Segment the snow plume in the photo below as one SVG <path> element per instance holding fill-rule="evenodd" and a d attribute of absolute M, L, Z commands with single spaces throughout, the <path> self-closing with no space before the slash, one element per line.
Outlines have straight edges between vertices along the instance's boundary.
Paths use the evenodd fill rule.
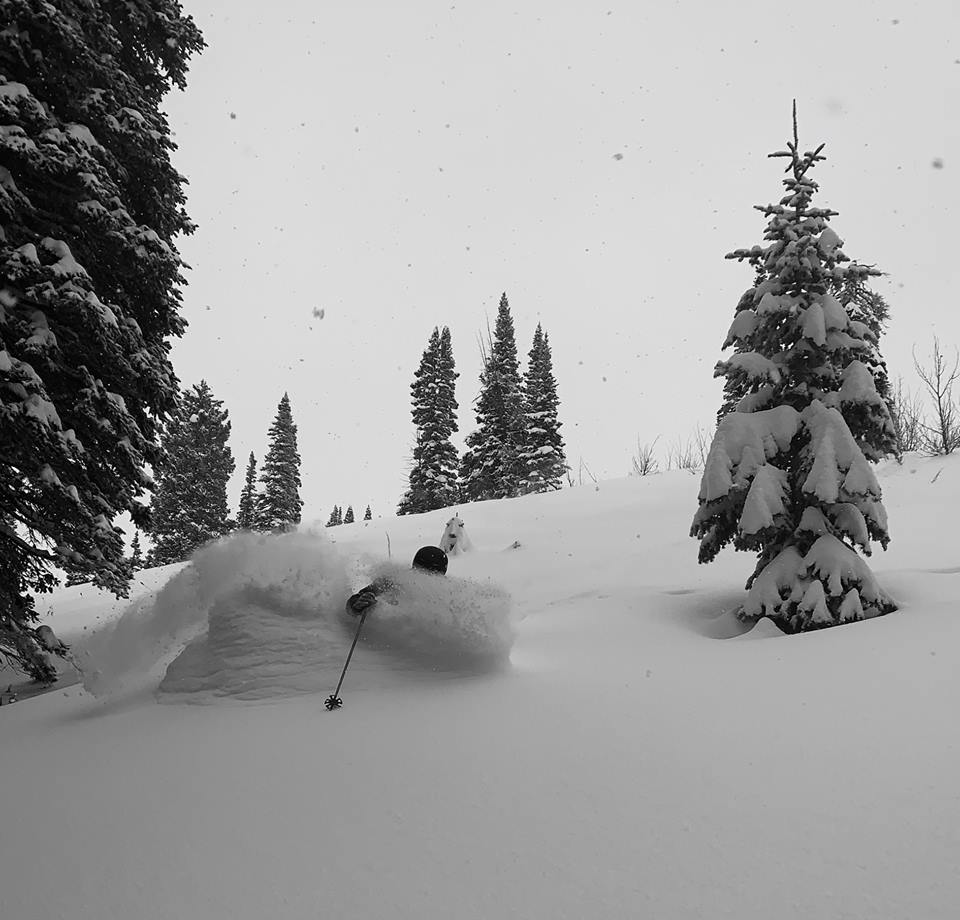
<path fill-rule="evenodd" d="M 381 596 L 375 609 L 365 625 L 362 640 L 366 646 L 422 665 L 432 671 L 485 670 L 506 663 L 514 640 L 510 596 L 495 584 L 435 574 L 390 563 L 379 566 L 374 575 L 391 586 Z"/>
<path fill-rule="evenodd" d="M 296 640 L 295 623 L 340 607 L 348 591 L 347 566 L 323 533 L 292 533 L 273 535 L 242 533 L 212 543 L 198 551 L 190 564 L 175 576 L 156 594 L 133 603 L 116 622 L 98 632 L 78 651 L 86 689 L 98 696 L 108 695 L 131 685 L 191 641 L 232 612 L 238 616 L 237 633 L 256 639 L 257 623 L 249 620 L 257 598 L 260 608 L 286 619 L 292 642 Z"/>

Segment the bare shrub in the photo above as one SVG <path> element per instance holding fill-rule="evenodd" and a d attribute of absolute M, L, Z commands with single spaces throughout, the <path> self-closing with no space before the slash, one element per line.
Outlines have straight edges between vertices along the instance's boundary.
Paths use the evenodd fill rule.
<path fill-rule="evenodd" d="M 932 355 L 928 366 L 921 365 L 914 352 L 915 368 L 927 391 L 933 406 L 933 418 L 931 423 L 923 423 L 923 449 L 932 454 L 949 454 L 960 447 L 960 409 L 953 397 L 953 386 L 960 375 L 960 354 L 955 350 L 955 360 L 951 368 L 940 347 L 939 341 L 935 335 Z"/>
<path fill-rule="evenodd" d="M 898 378 L 896 385 L 890 392 L 888 403 L 895 432 L 898 463 L 902 461 L 902 455 L 907 452 L 920 451 L 924 446 L 924 427 L 925 423 L 921 396 L 912 393 L 904 387 L 902 378 Z"/>
<path fill-rule="evenodd" d="M 659 463 L 654 452 L 659 436 L 654 439 L 653 442 L 641 444 L 639 437 L 637 435 L 637 449 L 631 460 L 633 474 L 639 476 L 646 476 L 654 474 L 659 471 Z"/>

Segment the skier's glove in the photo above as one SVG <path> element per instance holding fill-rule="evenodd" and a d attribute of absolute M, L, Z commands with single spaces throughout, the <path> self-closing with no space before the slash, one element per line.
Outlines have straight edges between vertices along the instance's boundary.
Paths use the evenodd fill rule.
<path fill-rule="evenodd" d="M 360 614 L 377 602 L 377 597 L 373 592 L 365 591 L 359 593 L 352 598 L 349 605 L 350 610 L 355 614 Z"/>

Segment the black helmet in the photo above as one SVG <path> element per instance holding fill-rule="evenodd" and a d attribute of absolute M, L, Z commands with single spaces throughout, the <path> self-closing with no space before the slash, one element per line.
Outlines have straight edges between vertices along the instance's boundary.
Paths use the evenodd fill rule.
<path fill-rule="evenodd" d="M 448 561 L 447 554 L 440 548 L 436 546 L 424 546 L 417 551 L 412 562 L 413 567 L 422 569 L 440 574 L 445 574 L 448 566 Z"/>

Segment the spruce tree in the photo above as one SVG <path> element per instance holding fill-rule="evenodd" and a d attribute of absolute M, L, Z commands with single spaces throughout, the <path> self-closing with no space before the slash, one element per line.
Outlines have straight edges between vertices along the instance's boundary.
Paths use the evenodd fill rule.
<path fill-rule="evenodd" d="M 851 319 L 832 291 L 835 283 L 877 275 L 876 269 L 852 263 L 840 248 L 840 239 L 828 222 L 837 212 L 810 206 L 818 186 L 807 173 L 822 157 L 823 144 L 812 152 L 800 153 L 794 112 L 794 137 L 787 150 L 770 155 L 788 158 L 786 194 L 778 204 L 757 207 L 769 218 L 764 245 L 735 251 L 727 257 L 748 262 L 764 276 L 741 303 L 724 345 L 736 347 L 734 355 L 715 370 L 745 392 L 735 409 L 720 420 L 706 463 L 691 535 L 700 540 L 700 562 L 710 562 L 725 544 L 758 554 L 757 566 L 747 583 L 748 595 L 737 611 L 745 621 L 768 616 L 788 633 L 818 628 L 890 612 L 895 608 L 856 549 L 869 556 L 871 539 L 886 547 L 889 539 L 880 486 L 866 457 L 880 455 L 891 426 L 889 414 L 864 356 L 870 354 L 871 334 L 865 322 Z"/>
<path fill-rule="evenodd" d="M 332 510 L 327 522 L 325 526 L 330 527 L 336 526 L 337 522 L 337 509 L 336 504 Z"/>
<path fill-rule="evenodd" d="M 96 585 L 122 597 L 128 594 L 130 571 L 116 517 L 128 511 L 137 527 L 147 523 L 146 503 L 139 500 L 151 484 L 145 468 L 162 460 L 156 426 L 175 405 L 178 385 L 169 360 L 170 340 L 186 327 L 180 312 L 181 261 L 174 238 L 193 229 L 185 209 L 184 180 L 169 163 L 175 146 L 161 102 L 171 86 L 184 87 L 188 59 L 204 45 L 200 33 L 174 0 L 124 4 L 62 0 L 55 4 L 0 0 L 0 199 L 0 655 L 43 681 L 56 674 L 35 637 L 35 594 L 50 591 L 56 583 L 55 566 L 92 578 Z"/>
<path fill-rule="evenodd" d="M 163 445 L 169 461 L 157 471 L 157 486 L 152 509 L 151 535 L 153 542 L 152 558 L 155 565 L 164 565 L 184 560 L 203 544 L 229 532 L 231 528 L 227 498 L 227 485 L 236 466 L 228 443 L 231 427 L 228 413 L 221 400 L 215 399 L 205 380 L 183 393 L 177 411 L 164 430 Z"/>
<path fill-rule="evenodd" d="M 455 382 L 457 378 L 449 328 L 445 326 L 442 331 L 435 327 L 424 352 L 411 389 L 413 422 L 416 428 L 416 441 L 413 453 L 413 464 L 409 474 L 409 487 L 398 507 L 398 514 L 419 513 L 456 504 L 458 498 L 458 463 L 457 452 L 450 439 L 452 434 L 458 431 L 456 416 Z"/>
<path fill-rule="evenodd" d="M 91 575 L 71 570 L 67 572 L 65 583 L 67 587 L 83 584 L 88 584 L 93 580 Z"/>
<path fill-rule="evenodd" d="M 372 514 L 371 509 L 369 504 L 367 504 L 363 519 L 365 521 L 372 520 Z"/>
<path fill-rule="evenodd" d="M 520 454 L 523 467 L 520 491 L 524 493 L 551 491 L 561 489 L 567 467 L 562 436 L 558 433 L 562 423 L 558 421 L 557 414 L 559 402 L 552 367 L 552 357 L 548 337 L 538 322 L 528 357 L 528 365 L 523 382 L 524 406 L 524 438 Z"/>
<path fill-rule="evenodd" d="M 349 524 L 354 523 L 355 519 L 353 510 L 352 505 L 348 505 L 348 507 L 345 515 L 343 521 L 344 524 Z"/>
<path fill-rule="evenodd" d="M 241 492 L 238 510 L 237 521 L 238 527 L 243 530 L 252 530 L 256 524 L 257 495 L 256 486 L 256 459 L 254 454 L 251 450 L 246 470 L 244 487 Z"/>
<path fill-rule="evenodd" d="M 262 489 L 257 501 L 256 526 L 263 530 L 281 530 L 300 523 L 302 504 L 299 494 L 301 482 L 299 470 L 301 461 L 297 445 L 297 427 L 294 423 L 288 394 L 285 393 L 279 404 L 275 419 L 268 432 L 269 447 L 262 466 L 260 477 Z"/>
<path fill-rule="evenodd" d="M 335 524 L 338 526 L 343 524 L 343 512 L 341 506 L 336 506 L 336 513 Z"/>
<path fill-rule="evenodd" d="M 484 358 L 484 366 L 480 376 L 481 390 L 476 402 L 477 428 L 466 437 L 467 450 L 461 463 L 461 487 L 467 502 L 517 496 L 523 476 L 523 467 L 519 457 L 523 442 L 523 399 L 513 322 L 505 292 L 500 299 L 494 333 Z"/>
<path fill-rule="evenodd" d="M 139 530 L 136 530 L 134 536 L 131 546 L 130 562 L 131 566 L 131 572 L 134 573 L 144 568 L 141 543 L 139 534 Z"/>

